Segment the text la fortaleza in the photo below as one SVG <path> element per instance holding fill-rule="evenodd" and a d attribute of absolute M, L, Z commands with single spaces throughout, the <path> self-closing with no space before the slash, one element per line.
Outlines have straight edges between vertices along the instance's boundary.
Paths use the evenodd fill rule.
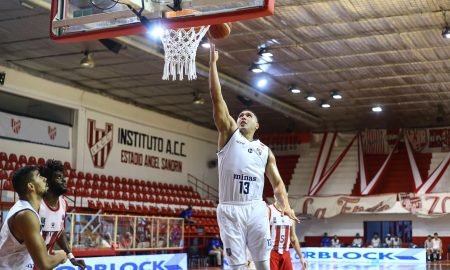
<path fill-rule="evenodd" d="M 154 136 L 135 131 L 119 128 L 118 131 L 118 143 L 124 145 L 171 155 L 185 157 L 187 156 L 184 151 L 185 143 L 156 136 Z M 121 153 L 121 162 L 131 164 L 166 170 L 181 172 L 182 168 L 182 163 L 181 161 L 164 158 L 160 158 L 156 156 L 122 150 Z"/>

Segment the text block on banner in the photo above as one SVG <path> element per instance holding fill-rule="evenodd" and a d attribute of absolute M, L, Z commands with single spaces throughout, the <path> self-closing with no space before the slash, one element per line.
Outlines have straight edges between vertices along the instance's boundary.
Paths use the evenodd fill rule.
<path fill-rule="evenodd" d="M 300 248 L 305 259 L 308 263 L 319 262 L 333 262 L 337 263 L 341 262 L 350 263 L 381 264 L 421 265 L 426 265 L 426 250 L 422 248 Z M 293 248 L 290 249 L 291 260 L 294 266 L 295 265 L 299 264 L 299 258 Z M 231 269 L 225 257 L 224 262 L 224 269 Z"/>
<path fill-rule="evenodd" d="M 71 127 L 66 125 L 56 123 L 37 119 L 23 116 L 20 116 L 3 112 L 0 112 L 0 137 L 22 141 L 66 148 L 70 148 L 70 141 Z"/>
<path fill-rule="evenodd" d="M 86 270 L 113 270 L 128 269 L 151 270 L 187 270 L 187 254 L 183 253 L 178 254 L 169 254 L 149 255 L 127 256 L 96 257 L 83 258 L 86 264 Z M 78 270 L 78 267 L 73 266 L 68 260 L 66 263 L 55 268 L 55 270 Z"/>

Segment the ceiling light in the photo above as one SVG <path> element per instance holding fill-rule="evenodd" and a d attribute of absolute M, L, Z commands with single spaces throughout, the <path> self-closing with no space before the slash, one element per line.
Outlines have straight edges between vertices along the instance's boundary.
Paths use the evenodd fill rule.
<path fill-rule="evenodd" d="M 205 103 L 204 97 L 203 99 L 198 93 L 194 92 L 193 94 L 194 96 L 193 103 L 197 105 L 201 105 Z"/>
<path fill-rule="evenodd" d="M 84 50 L 84 56 L 81 60 L 80 62 L 80 66 L 84 68 L 91 68 L 95 67 L 95 63 L 87 49 L 85 52 Z"/>
<path fill-rule="evenodd" d="M 259 73 L 263 72 L 263 70 L 260 65 L 256 64 L 252 64 L 249 69 L 251 71 L 255 73 Z"/>
<path fill-rule="evenodd" d="M 331 94 L 330 94 L 333 99 L 342 99 L 342 95 L 337 91 L 332 91 Z"/>
<path fill-rule="evenodd" d="M 447 26 L 443 28 L 442 32 L 442 36 L 447 39 L 450 39 L 450 27 L 448 26 Z"/>
<path fill-rule="evenodd" d="M 34 6 L 22 0 L 19 0 L 20 5 L 28 9 L 34 9 Z"/>
<path fill-rule="evenodd" d="M 374 106 L 373 108 L 372 106 L 372 111 L 375 112 L 381 112 L 382 111 L 382 107 L 380 106 Z"/>
<path fill-rule="evenodd" d="M 289 89 L 290 92 L 294 94 L 296 94 L 301 93 L 301 89 L 299 87 L 295 86 L 290 86 Z"/>
<path fill-rule="evenodd" d="M 274 55 L 266 48 L 261 48 L 260 50 L 259 48 L 258 55 L 259 55 L 263 57 L 271 57 Z"/>
<path fill-rule="evenodd" d="M 323 108 L 330 108 L 331 106 L 329 103 L 323 100 L 322 99 L 320 106 Z"/>
<path fill-rule="evenodd" d="M 307 94 L 305 98 L 308 99 L 306 100 L 313 102 L 311 101 L 316 101 L 317 100 L 316 97 L 313 96 L 309 94 L 308 95 Z"/>
<path fill-rule="evenodd" d="M 265 79 L 261 79 L 257 82 L 257 86 L 260 88 L 261 88 L 267 85 L 267 80 Z"/>

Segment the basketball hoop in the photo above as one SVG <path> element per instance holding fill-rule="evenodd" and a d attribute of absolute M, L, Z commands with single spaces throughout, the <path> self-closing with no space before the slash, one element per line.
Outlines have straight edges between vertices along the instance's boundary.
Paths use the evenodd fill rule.
<path fill-rule="evenodd" d="M 196 63 L 195 65 L 196 52 L 200 42 L 207 32 L 209 28 L 209 24 L 208 26 L 174 29 L 164 29 L 161 38 L 163 44 L 165 57 L 165 62 L 162 80 L 169 80 L 172 76 L 172 80 L 176 80 L 178 73 L 179 80 L 183 80 L 185 74 L 189 80 L 193 80 L 197 78 L 196 71 Z M 173 17 L 186 16 L 192 14 L 198 13 L 197 11 L 185 9 L 187 10 L 166 12 L 166 17 Z"/>

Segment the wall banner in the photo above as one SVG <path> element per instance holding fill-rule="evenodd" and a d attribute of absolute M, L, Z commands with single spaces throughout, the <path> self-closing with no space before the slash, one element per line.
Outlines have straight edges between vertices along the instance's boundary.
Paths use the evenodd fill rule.
<path fill-rule="evenodd" d="M 187 270 L 187 254 L 170 254 L 150 255 L 128 256 L 93 257 L 84 258 L 86 265 L 86 270 L 97 270 L 101 269 L 108 270 L 132 269 L 139 270 Z M 55 270 L 78 270 L 78 267 L 73 266 L 68 259 L 66 263 L 55 268 Z"/>
<path fill-rule="evenodd" d="M 382 194 L 384 195 L 365 196 L 361 197 L 341 195 L 335 196 L 313 197 L 307 196 L 300 199 L 295 203 L 296 207 L 294 208 L 300 213 L 313 216 L 317 218 L 330 218 L 340 214 L 359 213 L 374 213 L 383 211 L 391 208 L 396 202 L 397 198 L 397 194 Z"/>
<path fill-rule="evenodd" d="M 20 116 L 3 112 L 0 112 L 0 136 L 9 139 L 23 141 L 40 144 L 65 148 L 70 148 L 70 141 L 71 127 L 66 125 L 56 123 L 37 119 L 23 116 Z"/>

